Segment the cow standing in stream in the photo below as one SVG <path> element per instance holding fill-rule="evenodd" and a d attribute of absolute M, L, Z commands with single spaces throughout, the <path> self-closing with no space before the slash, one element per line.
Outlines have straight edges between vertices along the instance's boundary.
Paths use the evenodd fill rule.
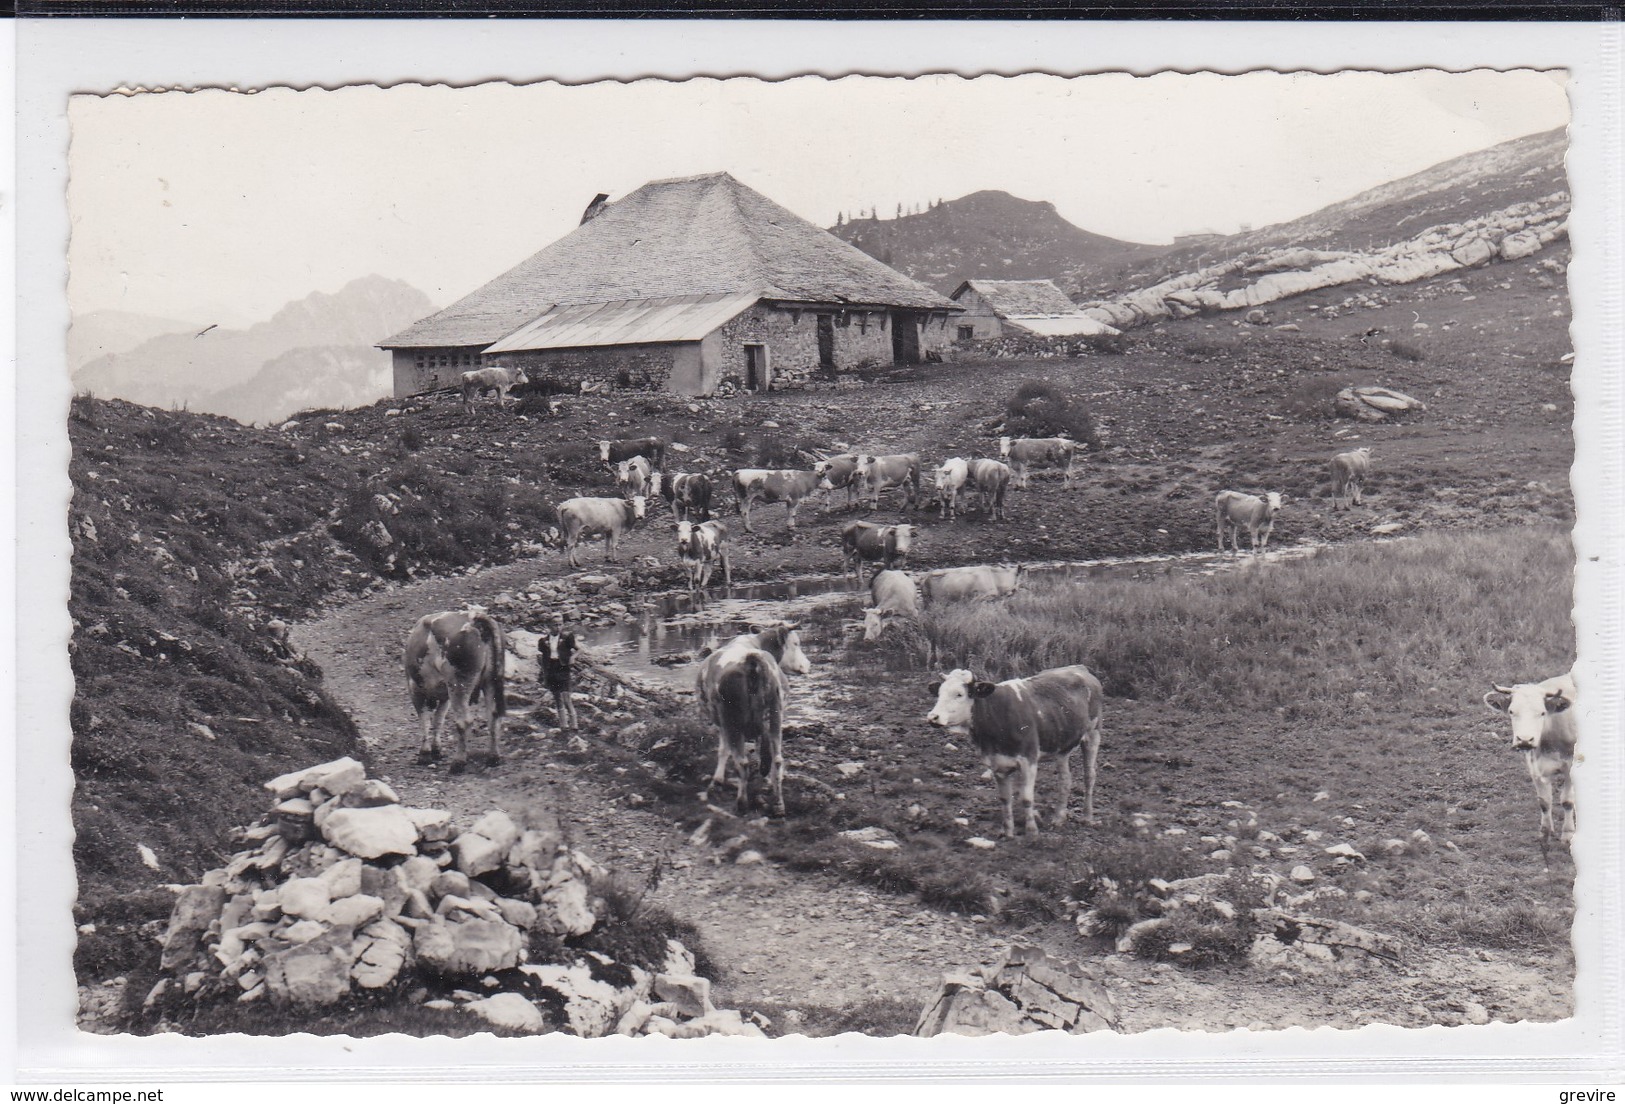
<path fill-rule="evenodd" d="M 746 744 L 755 741 L 762 772 L 771 789 L 773 814 L 785 816 L 783 793 L 784 762 L 781 730 L 790 689 L 784 673 L 804 674 L 811 668 L 800 647 L 795 624 L 789 624 L 738 637 L 702 660 L 696 674 L 696 687 L 701 710 L 718 727 L 718 756 L 714 774 L 702 794 L 702 801 L 710 802 L 712 790 L 722 785 L 730 762 L 737 775 L 736 811 L 742 815 L 750 808 L 749 781 L 751 766 Z"/>

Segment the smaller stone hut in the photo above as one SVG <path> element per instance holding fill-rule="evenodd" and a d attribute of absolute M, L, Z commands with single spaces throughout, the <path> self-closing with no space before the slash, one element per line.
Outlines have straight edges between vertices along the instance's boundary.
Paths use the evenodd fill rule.
<path fill-rule="evenodd" d="M 982 340 L 1011 336 L 1067 337 L 1116 334 L 1120 331 L 1083 313 L 1052 280 L 969 280 L 960 284 L 950 297 L 965 310 L 954 322 L 956 341 Z"/>

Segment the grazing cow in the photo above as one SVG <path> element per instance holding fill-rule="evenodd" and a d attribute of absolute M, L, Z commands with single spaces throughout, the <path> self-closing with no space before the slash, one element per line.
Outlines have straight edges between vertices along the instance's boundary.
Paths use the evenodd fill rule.
<path fill-rule="evenodd" d="M 450 711 L 458 745 L 449 769 L 456 774 L 464 770 L 468 761 L 467 734 L 473 723 L 469 708 L 475 704 L 483 711 L 489 734 L 488 762 L 500 762 L 499 735 L 506 709 L 504 671 L 506 640 L 502 627 L 481 607 L 471 606 L 464 610 L 424 615 L 409 633 L 404 652 L 404 665 L 412 704 L 423 731 L 418 760 L 420 764 L 440 759 L 439 733 L 446 714 Z"/>
<path fill-rule="evenodd" d="M 1008 465 L 992 459 L 979 458 L 970 462 L 966 489 L 975 488 L 980 494 L 982 513 L 991 515 L 994 520 L 1005 520 L 1005 497 L 1012 478 L 1012 470 Z"/>
<path fill-rule="evenodd" d="M 925 577 L 922 588 L 926 604 L 933 605 L 953 601 L 992 599 L 1011 595 L 1018 589 L 1026 569 L 1024 565 L 1011 566 L 974 566 L 940 569 L 931 572 Z"/>
<path fill-rule="evenodd" d="M 583 537 L 604 536 L 606 543 L 605 560 L 616 560 L 620 537 L 638 520 L 645 517 L 646 503 L 643 496 L 634 496 L 630 501 L 612 498 L 577 497 L 559 504 L 557 511 L 563 535 L 563 546 L 572 567 L 580 567 L 576 546 Z"/>
<path fill-rule="evenodd" d="M 538 666 L 539 680 L 553 698 L 557 725 L 562 731 L 579 727 L 579 719 L 573 700 L 573 659 L 578 645 L 574 633 L 566 631 L 563 615 L 556 612 L 549 617 L 547 633 L 538 638 Z"/>
<path fill-rule="evenodd" d="M 678 473 L 669 480 L 666 496 L 671 503 L 677 521 L 709 520 L 711 516 L 710 507 L 712 492 L 712 485 L 707 475 L 696 473 Z"/>
<path fill-rule="evenodd" d="M 1085 748 L 1087 822 L 1094 823 L 1093 804 L 1101 730 L 1103 695 L 1101 683 L 1086 667 L 1080 665 L 1049 669 L 1035 676 L 996 683 L 976 680 L 969 670 L 956 669 L 929 688 L 937 699 L 927 721 L 962 739 L 968 736 L 986 765 L 993 771 L 1003 810 L 1003 832 L 1008 838 L 1016 835 L 1013 811 L 1014 774 L 1019 771 L 1026 834 L 1034 834 L 1040 829 L 1034 806 L 1037 769 L 1043 755 L 1057 758 L 1061 777 L 1061 795 L 1054 821 L 1055 828 L 1066 822 L 1072 786 L 1071 755 L 1082 744 Z"/>
<path fill-rule="evenodd" d="M 667 441 L 663 438 L 654 437 L 620 440 L 598 440 L 601 462 L 608 464 L 621 462 L 636 456 L 646 457 L 654 468 L 663 470 Z"/>
<path fill-rule="evenodd" d="M 870 583 L 871 606 L 864 609 L 864 641 L 876 641 L 895 618 L 918 619 L 920 612 L 920 599 L 919 588 L 912 577 L 900 570 L 881 570 L 874 575 Z"/>
<path fill-rule="evenodd" d="M 644 456 L 636 456 L 618 463 L 616 470 L 616 481 L 623 494 L 629 497 L 640 495 L 651 498 L 654 493 L 651 489 L 651 464 Z"/>
<path fill-rule="evenodd" d="M 846 524 L 842 532 L 843 561 L 846 569 L 856 578 L 860 578 L 862 561 L 880 561 L 887 570 L 903 565 L 911 548 L 914 525 L 880 525 L 859 521 Z"/>
<path fill-rule="evenodd" d="M 904 510 L 912 509 L 917 505 L 921 467 L 920 458 L 917 453 L 878 456 L 865 454 L 859 457 L 854 477 L 863 492 L 867 493 L 870 510 L 878 508 L 881 493 L 901 486 L 905 495 Z"/>
<path fill-rule="evenodd" d="M 1578 730 L 1572 707 L 1576 699 L 1576 685 L 1571 674 L 1563 674 L 1538 683 L 1495 687 L 1482 698 L 1491 709 L 1510 715 L 1514 748 L 1524 752 L 1527 768 L 1541 809 L 1540 844 L 1544 863 L 1550 864 L 1550 840 L 1554 834 L 1567 846 L 1576 830 L 1571 771 Z M 1554 814 L 1554 804 L 1561 812 L 1561 825 Z"/>
<path fill-rule="evenodd" d="M 506 406 L 509 391 L 516 386 L 529 382 L 522 368 L 489 367 L 461 373 L 462 404 L 465 411 L 473 412 L 475 396 L 496 391 L 499 408 Z"/>
<path fill-rule="evenodd" d="M 733 479 L 738 508 L 747 532 L 754 532 L 750 520 L 751 509 L 758 503 L 785 502 L 788 508 L 788 528 L 795 531 L 797 511 L 802 499 L 812 494 L 818 488 L 819 478 L 814 471 L 783 469 L 740 469 L 734 473 Z"/>
<path fill-rule="evenodd" d="M 1336 454 L 1331 461 L 1334 489 L 1334 511 L 1343 508 L 1351 508 L 1362 503 L 1363 482 L 1369 470 L 1371 454 L 1370 447 L 1361 447 L 1352 451 Z M 1345 507 L 1345 497 L 1349 500 Z"/>
<path fill-rule="evenodd" d="M 1014 438 L 1006 436 L 1000 438 L 1000 457 L 1009 463 L 1018 486 L 1024 488 L 1028 486 L 1030 470 L 1041 467 L 1063 467 L 1063 482 L 1070 484 L 1073 478 L 1075 457 L 1081 446 L 1070 438 Z"/>
<path fill-rule="evenodd" d="M 1232 491 L 1220 491 L 1215 500 L 1217 538 L 1220 552 L 1224 552 L 1227 533 L 1234 551 L 1240 553 L 1239 540 L 1240 532 L 1244 527 L 1250 535 L 1254 554 L 1266 551 L 1269 538 L 1272 532 L 1275 514 L 1286 504 L 1286 496 L 1276 492 L 1269 492 L 1263 497 Z"/>
<path fill-rule="evenodd" d="M 854 453 L 846 453 L 818 460 L 813 469 L 819 478 L 818 489 L 829 491 L 845 487 L 847 491 L 847 508 L 851 509 L 861 488 L 857 475 L 859 455 Z"/>
<path fill-rule="evenodd" d="M 969 478 L 970 464 L 965 458 L 949 458 L 938 468 L 936 475 L 936 489 L 944 520 L 953 518 L 958 495 L 966 486 Z"/>
<path fill-rule="evenodd" d="M 789 688 L 783 672 L 805 674 L 811 667 L 801 650 L 795 625 L 789 624 L 738 637 L 701 661 L 695 679 L 701 711 L 718 727 L 718 756 L 715 771 L 701 798 L 709 803 L 712 789 L 723 784 L 729 763 L 733 764 L 737 778 L 736 810 L 741 813 L 748 811 L 750 762 L 745 744 L 754 739 L 763 775 L 771 787 L 774 815 L 784 816 L 782 726 Z"/>
<path fill-rule="evenodd" d="M 731 588 L 731 565 L 727 548 L 728 531 L 723 522 L 713 520 L 697 524 L 680 520 L 677 529 L 677 543 L 680 559 L 687 575 L 691 592 L 702 596 L 717 563 L 721 563 L 726 587 Z"/>

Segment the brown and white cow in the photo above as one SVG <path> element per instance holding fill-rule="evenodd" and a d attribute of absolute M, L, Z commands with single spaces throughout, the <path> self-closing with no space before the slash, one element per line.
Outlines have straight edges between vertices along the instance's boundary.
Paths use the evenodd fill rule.
<path fill-rule="evenodd" d="M 530 382 L 522 368 L 489 367 L 461 373 L 462 404 L 465 411 L 473 412 L 475 396 L 495 391 L 499 408 L 506 406 L 509 392 L 513 387 Z"/>
<path fill-rule="evenodd" d="M 788 528 L 795 531 L 797 513 L 801 500 L 817 491 L 819 478 L 814 471 L 787 469 L 740 469 L 734 473 L 733 479 L 738 508 L 747 532 L 755 532 L 749 519 L 752 508 L 760 503 L 784 502 L 788 509 Z"/>
<path fill-rule="evenodd" d="M 1078 443 L 1068 438 L 1014 438 L 1006 436 L 1000 438 L 1000 457 L 1009 463 L 1018 487 L 1028 487 L 1030 471 L 1042 467 L 1063 467 L 1063 482 L 1070 484 L 1073 478 L 1075 457 L 1080 448 Z"/>
<path fill-rule="evenodd" d="M 921 464 L 918 453 L 882 455 L 863 454 L 859 456 L 855 476 L 861 492 L 867 496 L 870 509 L 878 509 L 880 496 L 883 492 L 896 488 L 904 489 L 904 510 L 913 509 L 918 501 Z"/>
<path fill-rule="evenodd" d="M 1361 447 L 1354 450 L 1337 454 L 1331 460 L 1334 496 L 1334 511 L 1343 508 L 1351 508 L 1362 503 L 1363 484 L 1370 467 L 1371 451 L 1370 447 Z"/>
<path fill-rule="evenodd" d="M 409 632 L 404 651 L 404 667 L 412 704 L 423 731 L 418 760 L 420 764 L 440 759 L 440 729 L 449 710 L 458 745 L 449 769 L 456 774 L 465 769 L 468 760 L 467 735 L 474 722 L 469 710 L 477 705 L 483 714 L 489 735 L 488 763 L 500 762 L 499 736 L 505 711 L 505 632 L 482 607 L 470 606 L 465 610 L 424 615 Z"/>
<path fill-rule="evenodd" d="M 904 564 L 911 549 L 914 526 L 906 524 L 898 525 L 880 525 L 855 520 L 842 529 L 843 564 L 846 570 L 856 578 L 861 578 L 863 561 L 880 562 L 888 570 Z"/>
<path fill-rule="evenodd" d="M 825 458 L 820 458 L 812 469 L 819 478 L 818 489 L 828 491 L 843 488 L 847 490 L 847 508 L 851 509 L 861 488 L 857 475 L 859 453 L 847 453 Z"/>
<path fill-rule="evenodd" d="M 911 576 L 901 570 L 880 570 L 870 580 L 870 593 L 872 604 L 864 609 L 864 640 L 870 642 L 878 640 L 888 626 L 898 619 L 916 620 L 920 617 L 921 603 L 918 585 Z"/>
<path fill-rule="evenodd" d="M 935 481 L 937 495 L 943 519 L 952 519 L 959 494 L 965 490 L 970 476 L 970 462 L 963 458 L 954 457 L 947 460 L 937 469 Z"/>
<path fill-rule="evenodd" d="M 647 458 L 640 455 L 619 462 L 616 468 L 616 481 L 623 494 L 629 497 L 640 495 L 652 498 L 651 484 L 652 466 Z"/>
<path fill-rule="evenodd" d="M 1534 683 L 1495 687 L 1482 698 L 1491 709 L 1511 716 L 1513 747 L 1524 752 L 1527 769 L 1541 810 L 1540 843 L 1544 863 L 1550 864 L 1550 840 L 1555 834 L 1563 844 L 1569 845 L 1576 827 L 1571 772 L 1578 732 L 1573 707 L 1577 695 L 1575 681 L 1570 673 Z"/>
<path fill-rule="evenodd" d="M 1072 785 L 1071 756 L 1081 744 L 1085 749 L 1087 822 L 1094 823 L 1093 798 L 1101 733 L 1103 694 L 1100 682 L 1086 667 L 1079 665 L 1046 670 L 1035 676 L 993 683 L 976 679 L 969 670 L 955 669 L 929 688 L 937 699 L 927 721 L 962 739 L 970 738 L 984 763 L 992 770 L 1002 805 L 1004 836 L 1016 835 L 1013 808 L 1015 776 L 1019 772 L 1026 834 L 1040 830 L 1034 800 L 1038 765 L 1046 755 L 1058 760 L 1061 778 L 1061 794 L 1053 825 L 1058 828 L 1067 818 Z"/>
<path fill-rule="evenodd" d="M 722 785 L 731 762 L 737 776 L 736 811 L 743 814 L 750 806 L 749 791 L 750 761 L 745 744 L 754 740 L 764 776 L 770 785 L 774 815 L 784 816 L 782 727 L 790 690 L 784 673 L 805 674 L 811 667 L 800 647 L 795 625 L 789 624 L 738 637 L 702 660 L 696 674 L 697 697 L 704 715 L 718 727 L 718 755 L 715 772 L 700 798 L 709 803 L 712 790 Z"/>
<path fill-rule="evenodd" d="M 604 536 L 606 544 L 605 560 L 616 560 L 620 537 L 639 520 L 645 517 L 646 502 L 643 496 L 635 496 L 629 500 L 593 497 L 576 497 L 559 504 L 557 512 L 563 536 L 563 546 L 571 567 L 580 567 L 576 546 L 583 537 Z"/>
<path fill-rule="evenodd" d="M 1241 530 L 1246 529 L 1250 536 L 1253 552 L 1257 554 L 1266 551 L 1269 538 L 1272 532 L 1275 514 L 1288 502 L 1285 495 L 1270 491 L 1263 497 L 1232 491 L 1221 491 L 1215 499 L 1216 529 L 1220 553 L 1224 552 L 1227 534 L 1234 551 L 1240 553 L 1239 540 Z"/>
<path fill-rule="evenodd" d="M 651 437 L 620 440 L 599 440 L 597 444 L 599 448 L 601 462 L 608 464 L 616 464 L 636 456 L 646 457 L 654 468 L 663 470 L 666 449 L 668 443 L 665 438 Z"/>
<path fill-rule="evenodd" d="M 673 513 L 678 521 L 710 520 L 711 515 L 710 508 L 712 493 L 712 484 L 706 475 L 698 473 L 679 473 L 671 477 L 666 495 L 672 505 Z"/>
<path fill-rule="evenodd" d="M 1007 566 L 974 565 L 962 567 L 938 569 L 927 574 L 922 583 L 923 595 L 928 606 L 954 601 L 995 599 L 1013 594 L 1019 587 L 1026 570 L 1025 565 Z"/>
<path fill-rule="evenodd" d="M 997 520 L 1005 520 L 1005 498 L 1012 479 L 1012 469 L 1002 462 L 986 458 L 977 458 L 970 462 L 966 489 L 976 489 L 980 496 L 982 512 Z"/>
<path fill-rule="evenodd" d="M 722 521 L 711 520 L 698 524 L 681 520 L 677 526 L 677 542 L 679 557 L 684 567 L 690 591 L 696 595 L 702 595 L 717 564 L 722 565 L 725 587 L 731 588 L 731 565 L 727 548 L 728 530 Z"/>

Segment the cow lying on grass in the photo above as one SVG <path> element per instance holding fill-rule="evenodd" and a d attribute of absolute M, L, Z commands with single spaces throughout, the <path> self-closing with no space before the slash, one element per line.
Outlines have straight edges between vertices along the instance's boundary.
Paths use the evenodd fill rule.
<path fill-rule="evenodd" d="M 730 762 L 737 776 L 736 809 L 741 815 L 750 808 L 749 781 L 751 766 L 746 744 L 754 740 L 763 773 L 771 789 L 773 815 L 784 816 L 782 724 L 790 690 L 784 672 L 804 674 L 811 668 L 800 647 L 795 625 L 789 624 L 738 637 L 702 660 L 696 674 L 697 697 L 704 715 L 718 727 L 718 756 L 714 773 L 701 798 L 709 803 L 712 790 L 722 785 Z"/>
<path fill-rule="evenodd" d="M 1550 866 L 1550 840 L 1555 834 L 1566 847 L 1576 830 L 1571 772 L 1578 729 L 1572 707 L 1577 697 L 1573 675 L 1564 674 L 1536 683 L 1507 686 L 1497 685 L 1482 698 L 1487 706 L 1511 717 L 1513 747 L 1524 752 L 1527 769 L 1541 810 L 1540 841 L 1543 863 Z"/>
<path fill-rule="evenodd" d="M 1031 677 L 995 683 L 977 680 L 969 670 L 955 669 L 929 688 L 938 699 L 927 720 L 960 739 L 969 738 L 994 777 L 1002 805 L 1004 836 L 1016 835 L 1013 808 L 1015 777 L 1019 772 L 1024 815 L 1024 832 L 1036 835 L 1040 826 L 1035 809 L 1035 789 L 1038 765 L 1045 755 L 1057 758 L 1061 777 L 1061 792 L 1054 823 L 1057 828 L 1066 821 L 1072 785 L 1071 755 L 1082 744 L 1086 751 L 1086 819 L 1094 823 L 1093 802 L 1101 728 L 1103 695 L 1100 681 L 1082 665 L 1051 669 Z"/>
<path fill-rule="evenodd" d="M 409 633 L 404 652 L 404 666 L 412 704 L 423 731 L 418 763 L 430 763 L 441 758 L 439 735 L 445 715 L 450 712 L 458 746 L 449 771 L 460 774 L 468 762 L 467 736 L 473 721 L 469 710 L 476 705 L 483 711 L 489 735 L 488 763 L 500 762 L 499 735 L 506 708 L 504 676 L 506 638 L 502 627 L 481 607 L 471 606 L 465 611 L 449 611 L 423 616 Z"/>
<path fill-rule="evenodd" d="M 869 642 L 877 641 L 892 622 L 898 619 L 918 620 L 920 613 L 920 596 L 919 589 L 913 578 L 901 570 L 882 570 L 875 573 L 870 583 L 871 606 L 864 608 L 864 641 Z"/>

